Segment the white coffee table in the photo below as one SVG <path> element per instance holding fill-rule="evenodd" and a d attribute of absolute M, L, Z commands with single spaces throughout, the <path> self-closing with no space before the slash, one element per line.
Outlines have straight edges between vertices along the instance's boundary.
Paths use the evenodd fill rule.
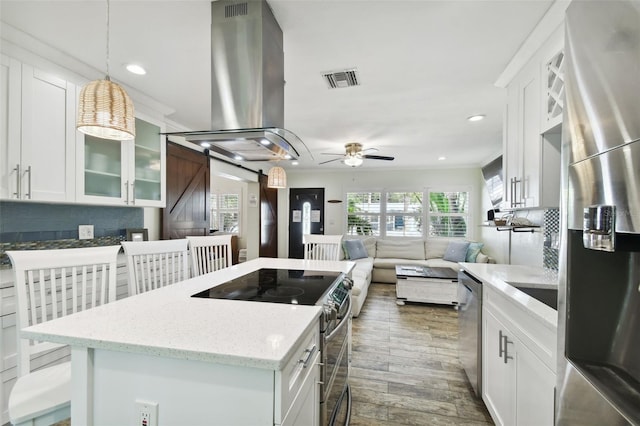
<path fill-rule="evenodd" d="M 450 268 L 431 268 L 419 266 L 405 265 L 397 265 L 396 270 L 397 282 L 396 286 L 397 302 L 398 305 L 404 305 L 406 301 L 415 302 L 441 304 L 454 305 L 458 305 L 458 288 L 457 271 Z"/>

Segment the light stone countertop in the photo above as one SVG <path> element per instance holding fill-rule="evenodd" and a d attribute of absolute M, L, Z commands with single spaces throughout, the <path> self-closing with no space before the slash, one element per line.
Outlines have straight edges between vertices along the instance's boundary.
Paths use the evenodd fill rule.
<path fill-rule="evenodd" d="M 82 347 L 110 350 L 266 369 L 280 370 L 289 359 L 296 344 L 303 335 L 317 325 L 322 307 L 214 299 L 192 298 L 193 294 L 262 268 L 292 269 L 343 272 L 348 274 L 354 266 L 354 262 L 310 261 L 294 259 L 259 258 L 212 273 L 75 314 L 30 327 L 22 331 L 24 337 Z"/>
<path fill-rule="evenodd" d="M 557 311 L 523 292 L 519 290 L 512 284 L 535 288 L 558 289 L 558 272 L 538 267 L 519 265 L 470 263 L 460 263 L 461 267 L 486 285 L 501 293 L 509 299 L 521 306 L 531 315 L 543 321 L 553 328 L 557 328 L 558 315 Z"/>

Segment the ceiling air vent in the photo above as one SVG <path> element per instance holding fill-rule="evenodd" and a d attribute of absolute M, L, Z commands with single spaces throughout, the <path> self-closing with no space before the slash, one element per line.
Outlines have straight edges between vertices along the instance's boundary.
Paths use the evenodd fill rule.
<path fill-rule="evenodd" d="M 340 71 L 323 73 L 323 76 L 328 85 L 330 89 L 337 88 L 343 88 L 348 87 L 355 86 L 359 85 L 358 77 L 355 69 Z"/>

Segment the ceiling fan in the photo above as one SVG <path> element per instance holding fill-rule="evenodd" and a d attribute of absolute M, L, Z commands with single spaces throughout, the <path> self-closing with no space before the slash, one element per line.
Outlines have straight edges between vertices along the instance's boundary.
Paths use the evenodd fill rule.
<path fill-rule="evenodd" d="M 394 160 L 395 157 L 366 154 L 368 152 L 376 152 L 379 150 L 375 148 L 368 148 L 363 150 L 362 144 L 353 142 L 345 144 L 345 153 L 323 153 L 323 155 L 335 155 L 343 157 L 325 161 L 319 163 L 320 165 L 336 161 L 341 161 L 345 164 L 352 167 L 357 167 L 361 165 L 365 159 L 383 160 L 390 161 Z"/>

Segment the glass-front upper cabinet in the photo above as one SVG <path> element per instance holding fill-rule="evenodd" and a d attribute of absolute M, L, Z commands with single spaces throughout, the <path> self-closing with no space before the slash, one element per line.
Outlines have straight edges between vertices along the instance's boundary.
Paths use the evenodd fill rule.
<path fill-rule="evenodd" d="M 119 141 L 108 140 L 86 135 L 84 137 L 84 162 L 82 182 L 84 187 L 82 194 L 87 197 L 96 197 L 109 199 L 120 200 L 124 200 L 124 194 L 126 190 L 123 186 L 123 160 L 126 156 L 126 144 Z M 119 200 L 117 204 L 121 204 Z"/>
<path fill-rule="evenodd" d="M 136 138 L 131 141 L 112 141 L 85 135 L 83 142 L 79 144 L 77 157 L 83 161 L 82 166 L 77 168 L 81 175 L 77 178 L 78 192 L 78 201 L 94 204 L 123 205 L 143 207 L 165 207 L 165 154 L 166 148 L 161 134 L 164 130 L 162 123 L 136 117 Z"/>
<path fill-rule="evenodd" d="M 134 187 L 132 192 L 134 200 L 144 200 L 146 206 L 153 202 L 161 202 L 164 207 L 165 178 L 164 180 L 164 144 L 162 138 L 159 138 L 161 130 L 159 126 L 143 120 L 136 118 L 136 137 L 134 141 L 135 175 Z"/>

